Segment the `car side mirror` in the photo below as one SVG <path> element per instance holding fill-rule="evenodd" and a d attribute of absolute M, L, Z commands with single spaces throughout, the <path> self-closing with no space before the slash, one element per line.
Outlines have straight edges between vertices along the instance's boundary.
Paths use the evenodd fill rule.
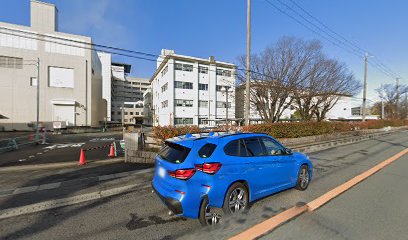
<path fill-rule="evenodd" d="M 285 154 L 287 155 L 291 155 L 293 152 L 291 149 L 287 148 L 285 148 Z"/>

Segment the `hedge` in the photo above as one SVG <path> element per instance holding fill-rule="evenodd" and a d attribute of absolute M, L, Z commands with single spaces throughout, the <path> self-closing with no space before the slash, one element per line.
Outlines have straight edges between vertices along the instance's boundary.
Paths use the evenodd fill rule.
<path fill-rule="evenodd" d="M 369 120 L 365 122 L 303 122 L 281 123 L 271 123 L 259 124 L 241 127 L 240 131 L 247 132 L 265 133 L 276 138 L 294 138 L 317 135 L 328 134 L 332 134 L 338 132 L 344 132 L 365 129 L 378 129 L 389 126 L 393 127 L 404 126 L 408 126 L 408 120 Z M 160 126 L 152 128 L 154 137 L 163 141 L 169 138 L 190 133 L 194 133 L 203 132 L 196 126 L 181 126 L 177 127 L 171 126 Z"/>

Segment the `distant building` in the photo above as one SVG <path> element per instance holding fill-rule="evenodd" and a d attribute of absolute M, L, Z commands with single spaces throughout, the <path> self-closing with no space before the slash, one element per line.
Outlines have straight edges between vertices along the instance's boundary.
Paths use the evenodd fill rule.
<path fill-rule="evenodd" d="M 112 59 L 111 54 L 102 52 L 97 52 L 98 55 L 102 65 L 102 96 L 106 101 L 107 102 L 106 111 L 107 112 L 106 121 L 111 121 L 111 104 L 112 98 L 111 94 L 112 90 L 112 67 L 111 62 L 112 64 Z"/>
<path fill-rule="evenodd" d="M 326 115 L 326 120 L 340 120 L 347 121 L 360 120 L 362 119 L 361 108 L 362 100 L 354 98 L 351 96 L 344 96 L 342 95 L 332 109 L 329 110 Z M 239 122 L 242 123 L 245 115 L 245 85 L 243 84 L 236 87 L 236 117 Z M 250 108 L 250 120 L 251 124 L 262 123 L 263 120 L 260 114 L 257 110 L 253 103 L 251 103 Z M 281 121 L 288 121 L 292 120 L 296 111 L 294 103 L 285 110 L 284 110 L 280 118 Z M 377 119 L 380 117 L 375 115 L 371 115 L 368 111 L 366 117 L 367 120 Z"/>
<path fill-rule="evenodd" d="M 32 127 L 32 123 L 36 121 L 37 91 L 37 84 L 40 83 L 40 100 L 39 121 L 48 128 L 52 128 L 54 122 L 58 122 L 62 125 L 73 126 L 99 126 L 106 116 L 106 102 L 102 97 L 102 86 L 101 63 L 95 50 L 89 50 L 92 39 L 88 37 L 58 32 L 58 12 L 55 5 L 47 3 L 31 0 L 30 4 L 31 10 L 31 26 L 24 26 L 0 22 L 0 114 L 4 116 L 0 121 L 0 128 L 4 130 L 28 130 Z M 36 62 L 38 58 L 40 62 L 39 79 L 37 79 L 37 69 Z"/>
<path fill-rule="evenodd" d="M 150 84 L 148 79 L 131 77 L 129 75 L 131 69 L 131 65 L 127 64 L 117 63 L 112 63 L 112 84 L 111 117 L 111 121 L 118 122 L 122 122 L 126 125 L 133 124 L 142 124 L 144 119 L 143 113 L 144 109 L 143 104 L 144 106 L 143 94 L 148 88 Z"/>
<path fill-rule="evenodd" d="M 150 86 L 143 94 L 144 102 L 144 119 L 143 124 L 150 126 L 154 125 L 153 124 L 153 111 L 152 106 L 153 108 L 152 99 L 152 91 Z"/>
<path fill-rule="evenodd" d="M 215 61 L 213 57 L 206 59 L 176 54 L 173 50 L 167 50 L 163 49 L 160 56 L 157 61 L 157 69 L 150 80 L 152 88 L 152 105 L 153 125 L 197 125 L 201 127 L 208 127 L 215 126 L 220 123 L 224 123 L 227 116 L 226 107 L 228 104 L 228 119 L 235 122 L 235 96 L 236 66 L 230 63 Z M 229 96 L 227 101 L 225 89 L 229 91 Z"/>

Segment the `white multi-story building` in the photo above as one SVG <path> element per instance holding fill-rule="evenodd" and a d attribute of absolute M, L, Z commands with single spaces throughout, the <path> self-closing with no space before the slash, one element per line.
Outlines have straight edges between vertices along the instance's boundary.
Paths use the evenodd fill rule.
<path fill-rule="evenodd" d="M 157 63 L 157 70 L 151 78 L 152 96 L 153 125 L 197 125 L 201 127 L 215 126 L 219 123 L 225 123 L 227 116 L 230 121 L 235 119 L 235 96 L 236 66 L 230 63 L 215 61 L 213 57 L 206 59 L 187 56 L 177 54 L 172 50 L 167 50 L 163 49 Z"/>
<path fill-rule="evenodd" d="M 144 108 L 143 93 L 149 88 L 150 84 L 148 79 L 132 77 L 128 76 L 129 72 L 130 74 L 131 65 L 127 64 L 117 63 L 112 63 L 112 72 L 111 113 L 111 121 L 117 122 L 121 122 L 126 125 L 142 124 L 144 120 Z"/>

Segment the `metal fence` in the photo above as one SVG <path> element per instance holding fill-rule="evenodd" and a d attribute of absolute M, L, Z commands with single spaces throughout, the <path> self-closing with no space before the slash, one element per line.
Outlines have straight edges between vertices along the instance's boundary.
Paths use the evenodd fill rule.
<path fill-rule="evenodd" d="M 29 145 L 32 145 L 38 142 L 39 143 L 45 143 L 46 137 L 45 133 L 40 133 L 37 142 L 36 139 L 35 134 L 33 134 L 21 136 L 10 138 L 0 139 L 0 153 L 5 152 L 17 150 L 22 147 Z"/>

